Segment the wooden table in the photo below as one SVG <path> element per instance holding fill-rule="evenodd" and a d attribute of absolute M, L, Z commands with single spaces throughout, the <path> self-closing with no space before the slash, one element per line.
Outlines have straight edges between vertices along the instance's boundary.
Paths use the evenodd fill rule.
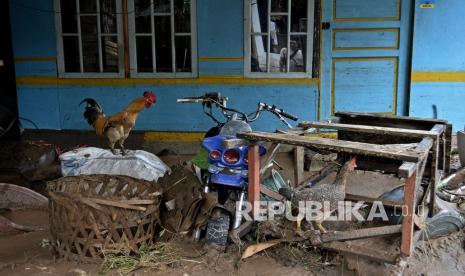
<path fill-rule="evenodd" d="M 253 204 L 259 200 L 260 192 L 260 162 L 258 142 L 270 142 L 274 145 L 285 144 L 345 154 L 356 155 L 362 159 L 362 169 L 372 170 L 379 169 L 396 174 L 405 180 L 403 205 L 406 212 L 400 230 L 402 234 L 401 246 L 400 250 L 402 256 L 410 256 L 413 252 L 415 240 L 419 238 L 419 230 L 415 232 L 415 227 L 421 228 L 426 215 L 434 212 L 436 184 L 439 180 L 438 169 L 449 172 L 451 137 L 452 126 L 447 121 L 404 117 L 392 117 L 361 113 L 349 113 L 345 112 L 336 114 L 331 122 L 303 122 L 299 126 L 303 128 L 334 129 L 338 131 L 338 139 L 316 138 L 287 134 L 258 132 L 240 133 L 238 137 L 248 140 L 250 144 L 249 151 L 249 176 L 248 199 Z M 339 236 L 339 240 L 348 240 L 354 237 L 363 237 L 380 235 L 384 233 L 391 233 L 392 229 L 375 228 L 369 229 L 364 229 L 363 235 L 358 234 L 358 230 L 346 231 Z M 415 199 L 417 198 L 416 192 L 424 176 L 428 176 L 430 180 L 427 192 L 418 205 Z M 365 253 L 358 249 L 351 253 L 367 256 L 368 250 L 372 256 L 373 249 L 366 249 Z M 335 245 L 334 249 L 345 247 L 333 239 L 331 244 Z M 426 203 L 429 208 L 424 212 L 418 212 Z M 254 217 L 258 209 L 254 208 L 253 213 Z"/>

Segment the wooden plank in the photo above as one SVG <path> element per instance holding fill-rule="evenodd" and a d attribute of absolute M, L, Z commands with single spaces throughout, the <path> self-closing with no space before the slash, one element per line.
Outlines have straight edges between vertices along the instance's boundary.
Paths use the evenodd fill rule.
<path fill-rule="evenodd" d="M 329 232 L 321 234 L 321 242 L 323 243 L 335 241 L 343 241 L 360 239 L 374 237 L 391 235 L 401 233 L 402 225 L 388 225 L 390 226 L 375 227 L 345 231 L 337 231 Z"/>
<path fill-rule="evenodd" d="M 447 125 L 444 133 L 440 136 L 439 141 L 439 146 L 440 150 L 439 155 L 439 165 L 438 169 L 445 171 L 446 169 L 446 158 L 447 160 L 446 153 L 446 147 Z"/>
<path fill-rule="evenodd" d="M 452 125 L 450 124 L 448 124 L 446 128 L 445 136 L 446 140 L 445 151 L 445 167 L 444 169 L 446 173 L 450 173 L 451 154 L 452 146 L 452 131 L 453 133 Z"/>
<path fill-rule="evenodd" d="M 388 127 L 406 129 L 426 130 L 428 131 L 436 124 L 441 122 L 418 120 L 407 120 L 399 118 L 394 117 L 362 116 L 351 116 L 344 114 L 340 114 L 340 123 L 349 124 L 353 124 L 373 126 Z M 443 123 L 446 124 L 446 122 Z"/>
<path fill-rule="evenodd" d="M 436 199 L 437 183 L 439 180 L 438 170 L 439 152 L 439 137 L 438 135 L 438 139 L 435 140 L 433 145 L 432 156 L 431 168 L 430 187 L 429 209 L 429 212 L 430 216 L 434 216 L 435 212 L 434 208 Z"/>
<path fill-rule="evenodd" d="M 356 245 L 350 242 L 345 242 L 333 241 L 335 242 L 326 243 L 321 246 L 326 249 L 336 251 L 345 254 L 357 255 L 374 260 L 388 263 L 393 264 L 397 263 L 398 255 L 396 254 L 390 253 L 382 250 L 378 250 L 374 248 L 370 248 Z"/>
<path fill-rule="evenodd" d="M 447 124 L 447 120 L 424 118 L 406 116 L 402 116 L 386 115 L 369 113 L 357 112 L 336 112 L 334 116 L 340 117 L 344 117 L 361 118 L 374 120 L 382 120 L 392 122 L 404 122 L 416 124 L 432 124 L 430 125 L 439 124 Z"/>
<path fill-rule="evenodd" d="M 441 124 L 438 124 L 434 125 L 432 129 L 429 131 L 435 134 L 430 138 L 434 138 L 437 139 L 439 135 L 441 135 L 445 130 L 445 125 Z"/>
<path fill-rule="evenodd" d="M 263 174 L 266 170 L 271 162 L 273 161 L 276 154 L 280 147 L 280 144 L 276 143 L 273 143 L 267 151 L 265 155 L 261 157 L 261 163 L 260 174 Z"/>
<path fill-rule="evenodd" d="M 384 135 L 393 135 L 407 137 L 421 138 L 425 137 L 429 137 L 433 138 L 437 136 L 437 132 L 432 130 L 430 131 L 422 130 L 406 129 L 387 127 L 370 126 L 364 125 L 345 124 L 341 124 L 322 122 L 304 122 L 299 124 L 299 127 L 306 128 L 324 128 L 342 130 L 349 131 L 353 131 L 361 133 L 370 133 Z"/>
<path fill-rule="evenodd" d="M 403 178 L 407 178 L 411 176 L 416 170 L 417 168 L 417 164 L 412 162 L 403 162 L 399 168 L 398 172 L 398 176 Z"/>
<path fill-rule="evenodd" d="M 279 193 L 274 191 L 270 189 L 266 186 L 262 184 L 260 186 L 260 190 L 263 194 L 268 196 L 276 200 L 281 201 L 285 200 L 285 197 L 280 194 Z"/>
<path fill-rule="evenodd" d="M 248 156 L 249 164 L 249 168 L 248 166 L 249 171 L 248 180 L 249 180 L 248 187 L 248 199 L 252 206 L 252 217 L 255 219 L 257 213 L 259 208 L 255 208 L 255 204 L 260 200 L 260 162 L 259 149 L 259 145 L 254 144 L 249 146 Z"/>
<path fill-rule="evenodd" d="M 245 133 L 239 133 L 238 137 L 247 139 L 251 141 L 263 141 L 301 146 L 312 148 L 316 148 L 318 150 L 325 150 L 341 152 L 387 158 L 397 160 L 417 162 L 422 155 L 414 150 L 409 150 L 398 146 L 388 145 L 377 145 L 373 144 L 338 140 L 322 138 L 307 137 L 284 134 L 269 133 L 261 132 L 249 132 Z"/>
<path fill-rule="evenodd" d="M 408 178 L 405 183 L 404 190 L 404 200 L 405 212 L 402 223 L 402 230 L 401 251 L 402 256 L 410 256 L 413 251 L 413 233 L 414 229 L 413 216 L 415 211 L 414 207 L 416 176 L 415 172 L 413 175 Z"/>
<path fill-rule="evenodd" d="M 433 147 L 434 139 L 427 137 L 425 139 L 424 137 L 420 143 L 418 143 L 418 144 L 415 149 L 416 149 L 417 152 L 421 153 L 421 159 L 427 158 L 428 155 L 431 148 Z"/>
<path fill-rule="evenodd" d="M 294 150 L 294 177 L 295 185 L 293 186 L 297 187 L 301 184 L 304 179 L 303 180 L 304 164 L 304 148 L 299 146 L 296 146 Z"/>

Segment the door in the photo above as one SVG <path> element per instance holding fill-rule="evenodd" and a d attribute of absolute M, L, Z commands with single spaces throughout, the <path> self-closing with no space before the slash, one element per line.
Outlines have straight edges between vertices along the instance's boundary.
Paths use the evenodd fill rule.
<path fill-rule="evenodd" d="M 379 113 L 405 115 L 407 111 L 407 77 L 409 73 L 409 56 L 411 41 L 411 1 L 403 0 L 322 0 L 322 60 L 320 104 L 320 119 L 326 118 L 338 111 L 345 111 Z"/>
<path fill-rule="evenodd" d="M 0 1 L 0 81 L 1 85 L 0 94 L 0 128 L 0 139 L 10 139 L 19 137 L 19 123 L 18 119 L 17 96 L 15 79 L 14 58 L 13 59 L 12 42 L 10 24 L 9 9 L 8 5 L 9 1 Z"/>

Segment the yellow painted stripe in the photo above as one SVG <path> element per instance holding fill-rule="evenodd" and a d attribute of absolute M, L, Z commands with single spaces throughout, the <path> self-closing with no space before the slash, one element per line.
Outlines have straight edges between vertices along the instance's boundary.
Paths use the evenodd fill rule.
<path fill-rule="evenodd" d="M 317 79 L 282 79 L 260 78 L 245 78 L 242 76 L 217 76 L 203 76 L 193 79 L 130 79 L 116 78 L 108 79 L 86 78 L 74 78 L 36 77 L 17 77 L 16 81 L 18 85 L 65 85 L 88 86 L 121 86 L 144 85 L 199 85 L 238 84 L 252 85 L 254 84 L 273 85 L 311 85 L 318 84 L 319 80 Z"/>
<path fill-rule="evenodd" d="M 199 61 L 204 62 L 215 62 L 232 61 L 243 61 L 244 58 L 242 57 L 199 57 Z"/>
<path fill-rule="evenodd" d="M 54 62 L 56 61 L 56 57 L 19 57 L 14 59 L 15 62 L 49 62 Z"/>
<path fill-rule="evenodd" d="M 145 132 L 144 136 L 144 140 L 148 142 L 161 142 L 159 141 L 166 142 L 199 142 L 203 140 L 205 133 L 201 132 Z M 319 133 L 307 134 L 305 136 L 309 137 L 313 137 L 333 139 L 337 139 L 337 132 L 323 132 Z"/>
<path fill-rule="evenodd" d="M 146 132 L 144 135 L 144 140 L 149 142 L 164 141 L 172 141 L 193 142 L 198 141 L 198 142 L 202 141 L 205 134 L 206 133 L 198 132 Z"/>
<path fill-rule="evenodd" d="M 465 82 L 465 72 L 412 72 L 411 77 L 411 81 L 414 82 Z"/>

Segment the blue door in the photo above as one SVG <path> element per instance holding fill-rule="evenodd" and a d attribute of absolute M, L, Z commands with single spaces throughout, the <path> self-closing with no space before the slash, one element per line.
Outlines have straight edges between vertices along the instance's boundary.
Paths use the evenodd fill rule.
<path fill-rule="evenodd" d="M 404 0 L 322 0 L 322 29 L 321 33 L 322 45 L 321 55 L 322 59 L 320 105 L 320 118 L 326 118 L 338 111 L 350 111 L 406 115 L 408 102 L 407 93 L 409 69 L 409 53 L 411 37 L 410 21 L 412 1 Z"/>

